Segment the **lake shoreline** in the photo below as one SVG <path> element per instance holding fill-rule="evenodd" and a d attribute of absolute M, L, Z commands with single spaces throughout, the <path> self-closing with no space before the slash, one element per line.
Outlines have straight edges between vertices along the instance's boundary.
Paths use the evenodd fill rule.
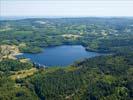
<path fill-rule="evenodd" d="M 77 61 L 82 61 L 83 59 L 90 58 L 97 56 L 100 56 L 102 53 L 95 52 L 91 51 L 87 51 L 85 47 L 81 45 L 62 45 L 60 46 L 56 46 L 52 47 L 54 46 L 51 47 L 51 46 L 47 48 L 46 49 L 45 47 L 41 53 L 32 54 L 34 53 L 23 53 L 22 55 L 18 55 L 17 58 L 22 57 L 23 59 L 23 57 L 27 59 L 30 59 L 32 62 L 47 66 L 49 67 L 54 66 L 66 66 L 71 65 Z"/>

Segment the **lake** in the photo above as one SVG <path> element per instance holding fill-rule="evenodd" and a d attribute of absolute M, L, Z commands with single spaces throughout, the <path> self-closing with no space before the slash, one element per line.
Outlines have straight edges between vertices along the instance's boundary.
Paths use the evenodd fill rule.
<path fill-rule="evenodd" d="M 90 58 L 101 55 L 100 53 L 86 51 L 84 47 L 80 45 L 63 45 L 61 46 L 51 47 L 45 48 L 44 47 L 43 52 L 36 54 L 24 53 L 21 55 L 19 55 L 19 57 L 23 57 L 28 58 L 32 61 L 36 63 L 37 63 L 48 66 L 65 66 L 70 65 L 76 61 L 78 61 L 86 58 Z"/>

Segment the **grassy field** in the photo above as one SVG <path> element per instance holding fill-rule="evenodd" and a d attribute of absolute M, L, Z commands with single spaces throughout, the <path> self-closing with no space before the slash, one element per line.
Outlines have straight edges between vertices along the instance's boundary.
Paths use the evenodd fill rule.
<path fill-rule="evenodd" d="M 27 76 L 32 76 L 34 74 L 39 71 L 39 70 L 35 68 L 32 68 L 28 70 L 23 70 L 14 72 L 13 75 L 12 75 L 9 77 L 13 80 L 29 77 Z M 52 73 L 58 70 L 62 69 L 67 72 L 69 72 L 77 70 L 78 68 L 70 66 L 65 68 L 58 67 L 54 67 L 46 69 L 44 70 L 46 71 L 42 71 L 46 73 L 44 74 L 48 73 Z"/>
<path fill-rule="evenodd" d="M 35 72 L 39 71 L 35 68 L 32 68 L 28 70 L 23 70 L 15 72 L 14 73 L 14 74 L 10 76 L 12 80 L 20 79 L 21 78 L 25 78 L 29 76 L 32 76 Z"/>

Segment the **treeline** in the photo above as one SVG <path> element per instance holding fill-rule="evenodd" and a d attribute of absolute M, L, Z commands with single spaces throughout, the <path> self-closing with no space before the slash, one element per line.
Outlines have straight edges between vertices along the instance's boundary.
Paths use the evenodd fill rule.
<path fill-rule="evenodd" d="M 3 76 L 8 76 L 12 74 L 16 71 L 27 70 L 34 67 L 32 63 L 31 62 L 27 62 L 23 63 L 18 60 L 7 59 L 3 59 L 5 60 L 0 61 L 0 75 Z"/>
<path fill-rule="evenodd" d="M 20 62 L 19 60 L 5 59 L 1 61 L 0 62 L 0 71 L 6 72 L 7 71 L 18 71 L 26 69 L 29 69 L 33 67 L 33 64 L 29 62 L 25 63 Z"/>

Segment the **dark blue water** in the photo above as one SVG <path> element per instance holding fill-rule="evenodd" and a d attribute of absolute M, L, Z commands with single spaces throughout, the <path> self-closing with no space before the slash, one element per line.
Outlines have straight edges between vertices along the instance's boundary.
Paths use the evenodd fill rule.
<path fill-rule="evenodd" d="M 87 58 L 89 58 L 101 55 L 101 54 L 94 52 L 90 52 L 86 51 L 84 47 L 80 45 L 73 46 L 69 46 L 63 45 L 64 46 L 59 46 L 55 47 L 45 48 L 42 53 L 36 54 L 35 54 L 23 53 L 25 54 L 18 56 L 21 57 L 19 56 L 23 57 L 30 58 L 33 62 L 41 64 L 48 66 L 66 66 L 71 64 L 75 62 L 76 61 L 81 60 Z"/>

